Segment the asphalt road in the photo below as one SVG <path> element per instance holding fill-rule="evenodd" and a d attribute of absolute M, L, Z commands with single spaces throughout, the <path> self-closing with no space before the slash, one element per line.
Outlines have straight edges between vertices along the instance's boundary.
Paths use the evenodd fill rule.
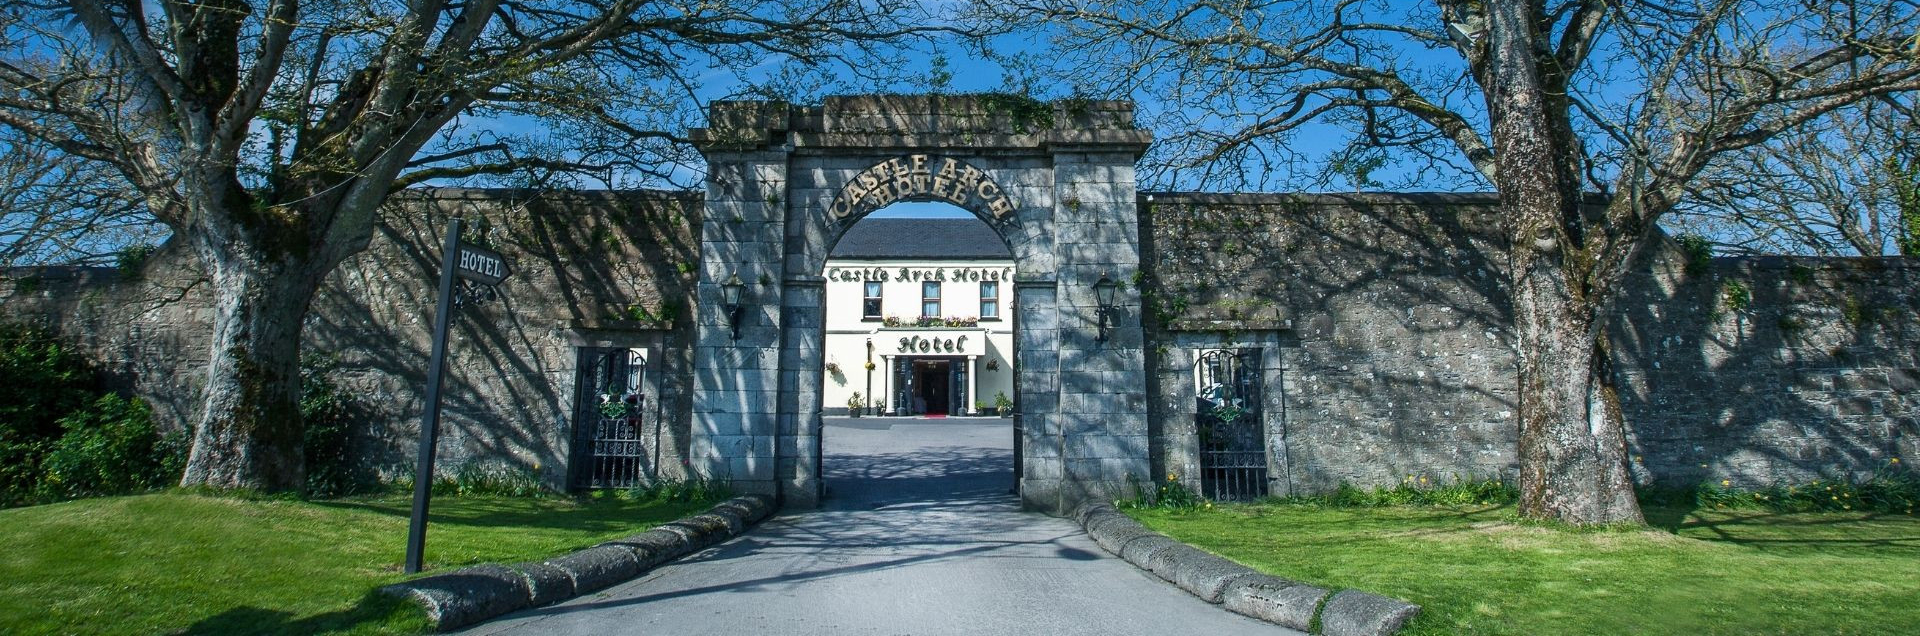
<path fill-rule="evenodd" d="M 1020 511 L 1012 494 L 1011 425 L 1000 419 L 829 418 L 824 449 L 829 496 L 824 509 L 780 514 L 739 537 L 615 587 L 557 605 L 522 612 L 467 630 L 468 634 L 1101 634 L 1286 634 L 1297 633 L 1225 612 L 1105 553 L 1069 520 Z"/>

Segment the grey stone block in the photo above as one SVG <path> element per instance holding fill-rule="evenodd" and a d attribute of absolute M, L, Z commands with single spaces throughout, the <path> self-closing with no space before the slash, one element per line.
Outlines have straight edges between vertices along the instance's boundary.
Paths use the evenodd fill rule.
<path fill-rule="evenodd" d="M 1155 533 L 1138 537 L 1126 543 L 1119 554 L 1121 558 L 1143 569 L 1148 569 L 1152 556 L 1166 549 L 1183 544 L 1166 536 Z"/>
<path fill-rule="evenodd" d="M 1102 515 L 1087 525 L 1087 533 L 1104 549 L 1117 556 L 1121 555 L 1124 546 L 1135 539 L 1156 534 L 1136 521 L 1122 514 L 1115 513 L 1111 515 Z"/>
<path fill-rule="evenodd" d="M 713 540 L 710 536 L 710 530 L 701 525 L 687 523 L 687 520 L 683 519 L 658 526 L 654 531 L 667 532 L 679 536 L 689 552 L 701 549 L 711 544 Z"/>
<path fill-rule="evenodd" d="M 634 577 L 640 572 L 639 564 L 632 550 L 620 546 L 604 545 L 582 550 L 545 562 L 566 572 L 573 580 L 576 593 L 582 594 L 601 589 Z"/>
<path fill-rule="evenodd" d="M 647 532 L 604 543 L 601 545 L 618 546 L 631 550 L 641 570 L 645 570 L 688 553 L 694 549 L 684 535 L 663 529 L 655 529 Z"/>
<path fill-rule="evenodd" d="M 410 599 L 422 606 L 435 629 L 448 631 L 531 606 L 531 593 L 520 573 L 508 567 L 496 564 L 484 564 L 447 573 L 430 576 L 379 588 L 383 594 Z"/>
<path fill-rule="evenodd" d="M 541 606 L 573 598 L 577 593 L 573 579 L 567 571 L 547 563 L 537 562 L 526 562 L 508 566 L 520 573 L 525 580 L 530 593 L 530 605 Z"/>
<path fill-rule="evenodd" d="M 747 518 L 739 516 L 739 511 L 723 503 L 720 505 L 715 505 L 704 515 L 695 515 L 695 517 L 710 517 L 709 521 L 726 526 L 714 540 L 717 544 L 734 536 L 747 529 Z"/>
<path fill-rule="evenodd" d="M 1223 596 L 1223 606 L 1230 611 L 1286 627 L 1304 631 L 1309 629 L 1316 611 L 1329 592 L 1329 590 L 1263 574 L 1252 574 L 1238 579 L 1231 584 Z"/>
<path fill-rule="evenodd" d="M 679 522 L 698 524 L 708 528 L 710 543 L 718 543 L 738 534 L 745 528 L 745 521 L 733 511 L 716 508 L 708 512 L 683 519 Z"/>
<path fill-rule="evenodd" d="M 1161 578 L 1170 582 L 1209 603 L 1221 603 L 1226 587 L 1236 579 L 1253 573 L 1250 569 L 1231 561 L 1189 546 L 1182 544 L 1169 547 L 1154 554 L 1148 559 L 1150 571 Z"/>
<path fill-rule="evenodd" d="M 733 498 L 716 506 L 716 510 L 724 508 L 732 511 L 744 522 L 748 524 L 755 523 L 769 516 L 773 508 L 771 498 L 764 495 L 747 495 Z"/>
<path fill-rule="evenodd" d="M 1354 590 L 1343 590 L 1329 599 L 1321 613 L 1322 634 L 1329 636 L 1382 636 L 1395 633 L 1420 611 L 1420 607 L 1400 600 Z"/>
<path fill-rule="evenodd" d="M 1080 525 L 1084 528 L 1089 522 L 1091 516 L 1104 512 L 1115 512 L 1110 504 L 1097 500 L 1087 500 L 1075 507 L 1071 515 L 1076 524 Z"/>

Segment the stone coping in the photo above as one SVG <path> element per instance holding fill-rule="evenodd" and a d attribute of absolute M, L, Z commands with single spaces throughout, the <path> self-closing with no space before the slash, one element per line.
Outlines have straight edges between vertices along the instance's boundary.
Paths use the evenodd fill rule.
<path fill-rule="evenodd" d="M 1074 509 L 1072 516 L 1102 548 L 1208 602 L 1219 605 L 1230 611 L 1292 629 L 1310 632 L 1318 621 L 1319 634 L 1331 636 L 1383 636 L 1397 632 L 1421 610 L 1417 604 L 1352 589 L 1330 594 L 1330 590 L 1259 573 L 1235 562 L 1204 551 L 1152 531 L 1103 502 L 1087 502 Z"/>
<path fill-rule="evenodd" d="M 489 563 L 436 574 L 378 588 L 380 593 L 412 600 L 424 609 L 434 630 L 445 631 L 467 626 L 514 611 L 561 602 L 635 578 L 653 568 L 735 536 L 773 513 L 773 499 L 764 495 L 746 495 L 722 502 L 704 513 L 682 518 L 639 534 L 607 542 L 547 560 L 506 565 Z"/>

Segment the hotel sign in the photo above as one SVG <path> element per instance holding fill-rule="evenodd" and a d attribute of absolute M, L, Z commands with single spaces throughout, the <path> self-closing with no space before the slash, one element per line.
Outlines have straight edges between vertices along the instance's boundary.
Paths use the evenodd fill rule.
<path fill-rule="evenodd" d="M 503 281 L 511 274 L 501 254 L 492 250 L 462 242 L 458 247 L 457 265 L 454 272 L 460 277 L 484 285 L 496 285 Z"/>
<path fill-rule="evenodd" d="M 940 268 L 834 267 L 827 270 L 827 280 L 836 282 L 891 281 L 914 282 L 932 281 L 943 282 L 971 282 L 1011 280 L 1013 270 L 1009 267 L 944 267 Z"/>
<path fill-rule="evenodd" d="M 1005 217 L 1015 209 L 1015 202 L 986 172 L 956 158 L 914 154 L 882 161 L 859 173 L 842 188 L 829 208 L 830 215 L 837 220 L 884 207 L 898 201 L 914 198 L 939 200 L 975 210 L 984 210 L 996 218 Z"/>
<path fill-rule="evenodd" d="M 969 344 L 978 350 L 981 333 L 977 330 L 970 330 L 903 328 L 890 328 L 875 331 L 875 340 L 880 342 L 881 338 L 897 339 L 897 353 L 939 355 L 953 354 L 984 353 L 980 351 L 968 352 Z"/>

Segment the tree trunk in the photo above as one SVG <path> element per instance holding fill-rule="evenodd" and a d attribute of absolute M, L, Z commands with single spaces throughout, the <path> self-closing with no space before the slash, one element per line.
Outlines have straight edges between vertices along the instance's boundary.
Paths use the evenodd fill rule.
<path fill-rule="evenodd" d="M 1502 208 L 1509 225 L 1510 279 L 1518 361 L 1520 514 L 1581 525 L 1642 521 L 1626 467 L 1624 430 L 1616 395 L 1610 385 L 1598 321 L 1600 302 L 1588 285 L 1594 259 L 1585 249 L 1585 227 L 1579 199 L 1574 139 L 1564 98 L 1555 98 L 1542 67 L 1554 63 L 1534 27 L 1542 23 L 1536 3 L 1519 0 L 1489 2 L 1491 68 L 1488 95 Z"/>
<path fill-rule="evenodd" d="M 1524 280 L 1515 280 L 1515 321 L 1518 333 L 1521 490 L 1520 513 L 1525 517 L 1557 520 L 1580 525 L 1643 522 L 1627 465 L 1623 420 L 1616 392 L 1610 381 L 1605 348 L 1595 343 L 1595 308 L 1580 299 L 1564 295 L 1565 272 L 1551 267 L 1536 267 Z"/>
<path fill-rule="evenodd" d="M 322 274 L 260 258 L 236 258 L 230 249 L 223 256 L 208 259 L 216 302 L 214 332 L 202 411 L 181 485 L 283 491 L 299 490 L 304 484 L 303 428 L 298 407 L 301 388 L 299 357 L 301 328 Z"/>

